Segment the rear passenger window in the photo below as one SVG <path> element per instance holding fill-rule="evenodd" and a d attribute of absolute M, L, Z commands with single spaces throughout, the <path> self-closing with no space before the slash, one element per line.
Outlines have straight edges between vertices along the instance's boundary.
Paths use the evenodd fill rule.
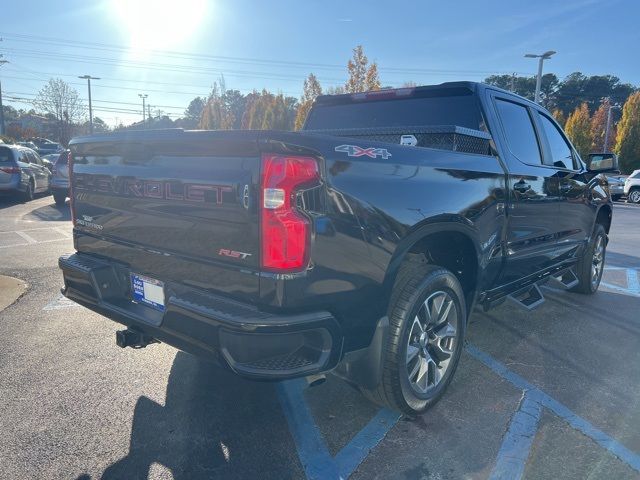
<path fill-rule="evenodd" d="M 40 164 L 42 163 L 39 159 L 38 155 L 31 151 L 27 151 L 26 154 L 28 158 L 30 163 L 35 164 Z"/>
<path fill-rule="evenodd" d="M 18 160 L 21 162 L 26 163 L 31 163 L 30 160 L 31 159 L 27 156 L 26 151 L 22 150 L 18 152 L 19 156 Z"/>
<path fill-rule="evenodd" d="M 0 149 L 0 164 L 14 163 L 13 162 L 13 157 L 12 152 L 9 148 L 3 147 L 1 148 Z"/>
<path fill-rule="evenodd" d="M 542 164 L 542 159 L 536 135 L 528 109 L 521 105 L 508 101 L 496 99 L 497 111 L 501 121 L 509 149 L 514 156 L 524 163 L 538 165 Z"/>
<path fill-rule="evenodd" d="M 539 113 L 539 117 L 550 147 L 552 157 L 551 162 L 555 167 L 570 169 L 578 169 L 577 163 L 574 159 L 570 145 L 556 126 L 546 115 Z"/>

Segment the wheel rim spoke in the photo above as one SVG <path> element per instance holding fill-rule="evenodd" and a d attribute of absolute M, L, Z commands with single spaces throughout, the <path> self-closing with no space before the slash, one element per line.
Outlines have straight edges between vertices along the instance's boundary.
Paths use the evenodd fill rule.
<path fill-rule="evenodd" d="M 599 236 L 596 240 L 593 253 L 591 272 L 591 281 L 593 287 L 598 283 L 603 265 L 604 255 L 604 240 L 602 236 Z"/>
<path fill-rule="evenodd" d="M 418 393 L 426 393 L 438 385 L 446 373 L 452 356 L 456 347 L 458 315 L 455 303 L 450 295 L 443 291 L 437 291 L 429 296 L 423 303 L 417 313 L 410 328 L 406 351 L 406 365 L 409 383 Z"/>
<path fill-rule="evenodd" d="M 407 364 L 408 364 L 418 355 L 420 350 L 419 347 L 413 345 L 409 345 L 407 349 Z"/>

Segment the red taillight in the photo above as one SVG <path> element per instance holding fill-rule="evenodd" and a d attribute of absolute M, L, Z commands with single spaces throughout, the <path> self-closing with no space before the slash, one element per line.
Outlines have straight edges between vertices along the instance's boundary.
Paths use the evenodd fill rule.
<path fill-rule="evenodd" d="M 70 210 L 72 221 L 74 228 L 76 225 L 75 202 L 74 198 L 73 185 L 73 157 L 70 151 L 69 153 L 67 162 L 68 166 L 69 195 L 69 200 Z"/>
<path fill-rule="evenodd" d="M 11 167 L 0 167 L 0 171 L 10 174 L 17 174 L 21 172 L 20 168 L 18 167 L 13 166 Z"/>
<path fill-rule="evenodd" d="M 261 230 L 261 266 L 266 270 L 285 271 L 299 270 L 307 266 L 311 236 L 310 221 L 296 208 L 296 193 L 302 187 L 316 185 L 319 180 L 318 164 L 315 158 L 266 154 L 262 158 Z"/>

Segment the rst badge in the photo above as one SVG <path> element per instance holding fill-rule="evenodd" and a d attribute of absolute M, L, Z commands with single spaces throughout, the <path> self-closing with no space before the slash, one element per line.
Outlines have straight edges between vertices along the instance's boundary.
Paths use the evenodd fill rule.
<path fill-rule="evenodd" d="M 375 158 L 380 157 L 385 160 L 391 157 L 392 155 L 388 150 L 381 148 L 375 148 L 373 147 L 365 148 L 354 145 L 342 145 L 335 147 L 335 152 L 347 153 L 348 156 L 353 157 L 358 157 L 367 156 L 371 158 Z"/>
<path fill-rule="evenodd" d="M 245 259 L 248 257 L 253 255 L 250 253 L 241 252 L 228 249 L 220 249 L 217 255 L 233 258 Z"/>

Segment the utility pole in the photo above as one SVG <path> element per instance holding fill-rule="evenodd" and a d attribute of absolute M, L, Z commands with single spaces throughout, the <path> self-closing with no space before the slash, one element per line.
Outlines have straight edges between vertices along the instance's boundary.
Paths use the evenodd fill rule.
<path fill-rule="evenodd" d="M 524 56 L 527 58 L 539 58 L 538 71 L 536 80 L 535 99 L 535 103 L 540 103 L 540 95 L 543 65 L 544 60 L 548 59 L 557 52 L 551 50 L 539 55 L 535 54 L 525 54 Z"/>
<path fill-rule="evenodd" d="M 5 130 L 4 113 L 2 99 L 2 91 L 1 80 L 0 83 L 0 135 L 4 135 L 5 134 Z M 10 63 L 6 60 L 1 60 L 2 55 L 0 53 L 0 66 L 5 65 L 3 64 Z"/>
<path fill-rule="evenodd" d="M 85 79 L 87 80 L 88 90 L 89 110 L 90 122 L 90 133 L 93 134 L 94 130 L 93 121 L 92 108 L 91 85 L 91 80 L 98 80 L 101 78 L 97 77 L 93 77 L 89 75 L 78 76 L 79 79 Z"/>
<path fill-rule="evenodd" d="M 620 109 L 620 105 L 616 104 L 612 105 L 609 105 L 607 115 L 604 142 L 603 146 L 602 153 L 607 153 L 607 149 L 610 131 L 611 115 L 612 108 L 613 109 Z"/>
<path fill-rule="evenodd" d="M 511 80 L 510 91 L 515 93 L 515 85 L 516 73 L 514 72 L 511 77 Z"/>
<path fill-rule="evenodd" d="M 2 95 L 1 80 L 0 83 L 0 135 L 4 135 L 5 134 L 5 130 L 4 113 L 2 99 Z M 3 55 L 1 53 L 0 55 L 0 67 L 5 64 L 10 62 L 6 60 L 2 59 Z M 0 36 L 0 41 L 4 40 Z"/>
<path fill-rule="evenodd" d="M 151 123 L 151 106 L 149 103 L 147 106 L 147 114 L 148 122 Z"/>
<path fill-rule="evenodd" d="M 146 108 L 145 102 L 146 104 L 146 99 L 148 96 L 148 94 L 138 94 L 139 97 L 142 98 L 143 106 L 142 110 L 143 116 L 143 128 L 146 128 L 146 120 L 145 116 Z"/>

